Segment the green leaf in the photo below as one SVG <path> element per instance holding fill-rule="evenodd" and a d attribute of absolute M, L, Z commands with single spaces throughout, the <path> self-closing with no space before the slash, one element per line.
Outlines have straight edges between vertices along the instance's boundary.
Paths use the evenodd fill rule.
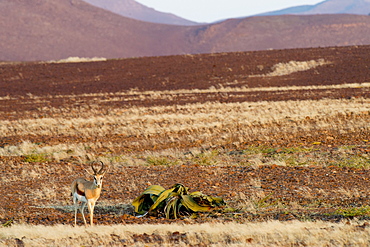
<path fill-rule="evenodd" d="M 151 185 L 138 197 L 132 202 L 132 204 L 135 208 L 135 212 L 142 215 L 149 211 L 150 208 L 154 203 L 157 199 L 159 194 L 165 190 L 162 186 L 158 185 Z"/>
<path fill-rule="evenodd" d="M 189 194 L 192 196 L 200 196 L 205 195 L 203 193 L 199 191 L 196 191 Z"/>
<path fill-rule="evenodd" d="M 165 218 L 178 218 L 179 213 L 188 215 L 193 212 L 204 212 L 209 211 L 213 208 L 225 205 L 225 203 L 222 198 L 209 196 L 205 195 L 198 191 L 188 194 L 188 188 L 181 184 L 174 184 L 171 188 L 166 190 L 161 185 L 154 185 L 150 186 L 138 197 L 134 200 L 132 204 L 135 208 L 135 212 L 143 216 L 147 214 L 148 212 L 153 211 L 160 214 L 165 214 Z"/>
<path fill-rule="evenodd" d="M 210 210 L 212 208 L 208 206 L 202 206 L 195 202 L 191 195 L 182 195 L 181 198 L 181 203 L 188 209 L 194 212 L 205 212 Z"/>
<path fill-rule="evenodd" d="M 134 205 L 135 211 L 136 213 L 140 214 L 144 214 L 145 212 L 145 210 L 143 210 L 143 207 L 145 207 L 144 203 L 146 195 L 142 195 L 138 197 L 132 202 L 133 207 Z"/>
<path fill-rule="evenodd" d="M 171 187 L 176 189 L 174 190 L 180 194 L 188 194 L 188 188 L 183 185 L 178 183 L 178 184 L 173 185 L 173 186 Z"/>
<path fill-rule="evenodd" d="M 176 196 L 174 196 L 167 199 L 165 208 L 164 209 L 165 214 L 167 219 L 170 219 L 171 217 L 171 213 L 172 211 L 173 218 L 177 219 L 177 214 L 179 205 L 179 200 L 178 195 Z"/>
<path fill-rule="evenodd" d="M 160 204 L 165 201 L 176 188 L 177 187 L 173 187 L 173 188 L 166 190 L 162 191 L 159 195 L 157 199 L 154 204 L 150 207 L 149 211 L 151 211 L 157 208 L 159 204 Z"/>
<path fill-rule="evenodd" d="M 214 197 L 206 195 L 198 191 L 190 193 L 190 197 L 191 195 L 195 201 L 201 206 L 209 206 L 214 207 L 221 206 L 226 204 L 222 198 L 220 197 Z"/>
<path fill-rule="evenodd" d="M 224 198 L 218 197 L 214 197 L 210 196 L 208 197 L 212 199 L 211 200 L 212 206 L 221 206 L 226 205 L 226 204 L 223 199 Z"/>
<path fill-rule="evenodd" d="M 152 194 L 157 196 L 162 192 L 166 189 L 165 188 L 159 185 L 152 185 L 148 187 L 142 194 Z"/>

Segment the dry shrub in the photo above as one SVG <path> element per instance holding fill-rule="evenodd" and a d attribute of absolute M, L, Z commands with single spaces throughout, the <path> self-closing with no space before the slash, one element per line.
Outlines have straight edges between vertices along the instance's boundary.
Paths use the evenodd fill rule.
<path fill-rule="evenodd" d="M 269 73 L 264 76 L 282 76 L 291 74 L 296 72 L 309 70 L 323 65 L 329 64 L 331 62 L 328 62 L 323 59 L 317 59 L 319 60 L 301 61 L 291 61 L 287 63 L 281 63 L 275 64 L 272 68 L 272 72 Z"/>
<path fill-rule="evenodd" d="M 87 62 L 104 61 L 108 60 L 107 59 L 102 57 L 95 57 L 91 58 L 81 57 L 68 57 L 68 58 L 55 61 L 53 60 L 48 62 L 51 63 L 72 63 Z"/>

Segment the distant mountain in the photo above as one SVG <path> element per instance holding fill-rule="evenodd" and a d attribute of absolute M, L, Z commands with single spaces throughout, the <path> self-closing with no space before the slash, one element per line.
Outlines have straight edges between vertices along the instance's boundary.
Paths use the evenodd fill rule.
<path fill-rule="evenodd" d="M 199 25 L 199 23 L 193 22 L 189 20 L 184 19 L 172 14 L 168 13 L 159 12 L 152 8 L 147 7 L 133 0 L 82 0 L 93 5 L 110 11 L 129 18 L 150 22 L 157 23 L 176 25 Z"/>
<path fill-rule="evenodd" d="M 308 5 L 298 6 L 270 12 L 259 14 L 262 15 L 277 15 L 296 14 L 302 15 L 325 14 L 349 14 L 370 15 L 370 0 L 327 0 L 322 2 L 315 5 Z"/>
<path fill-rule="evenodd" d="M 179 46 L 183 41 L 187 27 L 149 23 L 127 18 L 91 5 L 81 0 L 0 0 L 0 60 L 41 60 L 60 59 L 73 56 L 86 57 L 103 57 L 110 58 L 163 55 L 186 52 L 187 54 L 192 50 L 184 45 Z"/>
<path fill-rule="evenodd" d="M 200 43 L 211 52 L 239 51 L 252 50 L 281 49 L 336 46 L 359 45 L 370 44 L 370 16 L 358 15 L 335 14 L 331 15 L 292 15 L 270 16 L 258 16 L 246 18 L 228 20 L 220 23 L 207 26 L 202 31 L 198 31 L 197 37 L 204 37 Z"/>
<path fill-rule="evenodd" d="M 239 51 L 314 47 L 355 45 L 370 44 L 370 16 L 360 15 L 315 15 L 301 16 L 295 15 L 273 16 L 260 16 L 238 19 L 232 19 L 214 24 L 191 26 L 164 25 L 140 21 L 124 17 L 91 5 L 80 0 L 1 0 L 0 8 L 0 60 L 12 61 L 56 60 L 71 57 L 96 57 L 115 58 L 185 54 Z"/>

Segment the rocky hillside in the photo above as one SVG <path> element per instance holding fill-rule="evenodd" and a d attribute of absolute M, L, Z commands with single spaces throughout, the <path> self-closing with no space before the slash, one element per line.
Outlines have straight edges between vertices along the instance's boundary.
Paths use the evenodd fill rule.
<path fill-rule="evenodd" d="M 315 5 L 306 5 L 293 7 L 280 10 L 276 11 L 268 12 L 261 15 L 276 15 L 297 14 L 302 15 L 325 14 L 349 14 L 370 15 L 370 0 L 327 0 L 322 2 Z"/>
<path fill-rule="evenodd" d="M 110 11 L 129 18 L 150 22 L 157 23 L 176 25 L 196 25 L 200 23 L 190 21 L 169 13 L 165 13 L 157 11 L 154 9 L 141 4 L 133 0 L 84 0 L 84 1 L 93 5 Z"/>
<path fill-rule="evenodd" d="M 370 44 L 370 16 L 348 15 L 273 16 L 267 16 L 233 19 L 213 24 L 193 26 L 185 26 L 167 25 L 144 22 L 124 17 L 91 5 L 79 0 L 39 0 L 31 2 L 27 0 L 8 0 L 0 2 L 0 35 L 1 46 L 0 51 L 0 61 L 19 61 L 56 60 L 71 57 L 95 57 L 116 58 L 221 52 L 295 48 L 337 46 Z"/>

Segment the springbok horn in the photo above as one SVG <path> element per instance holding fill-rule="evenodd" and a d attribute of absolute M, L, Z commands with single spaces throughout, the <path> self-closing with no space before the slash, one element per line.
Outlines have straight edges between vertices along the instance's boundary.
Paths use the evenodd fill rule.
<path fill-rule="evenodd" d="M 98 161 L 101 163 L 101 167 L 98 173 L 98 174 L 102 174 L 102 173 L 104 169 L 104 163 L 102 161 Z"/>
<path fill-rule="evenodd" d="M 98 173 L 97 172 L 94 167 L 94 162 L 93 164 L 92 162 L 91 167 L 94 173 L 94 175 Z"/>

